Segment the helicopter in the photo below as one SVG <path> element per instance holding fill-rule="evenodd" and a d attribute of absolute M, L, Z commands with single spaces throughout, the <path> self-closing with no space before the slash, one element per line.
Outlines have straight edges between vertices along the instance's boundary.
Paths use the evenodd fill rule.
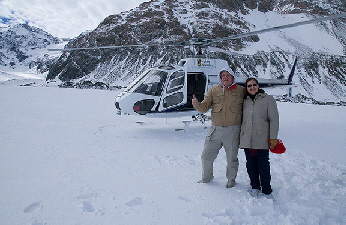
<path fill-rule="evenodd" d="M 171 113 L 183 116 L 196 114 L 191 102 L 193 94 L 201 102 L 208 89 L 215 85 L 219 84 L 219 72 L 221 69 L 229 66 L 227 61 L 220 59 L 198 58 L 187 58 L 180 60 L 176 66 L 160 66 L 153 68 L 147 70 L 135 80 L 124 90 L 117 96 L 115 103 L 119 115 L 124 114 L 133 115 L 162 116 L 166 117 Z M 292 80 L 294 73 L 294 69 L 297 62 L 297 57 L 288 78 L 274 79 L 264 79 L 258 78 L 260 87 L 265 87 L 277 85 L 292 85 Z M 235 77 L 235 81 L 240 85 L 244 85 L 246 78 Z"/>
<path fill-rule="evenodd" d="M 221 69 L 229 66 L 227 61 L 220 59 L 203 58 L 203 50 L 207 49 L 211 43 L 237 39 L 254 35 L 303 25 L 342 17 L 346 17 L 346 13 L 317 18 L 305 21 L 244 33 L 223 38 L 210 39 L 204 38 L 193 38 L 187 42 L 167 43 L 163 43 L 151 45 L 133 45 L 111 46 L 104 46 L 85 48 L 49 49 L 52 51 L 63 51 L 84 50 L 108 48 L 138 47 L 159 46 L 178 46 L 186 47 L 191 46 L 195 48 L 196 53 L 196 57 L 181 59 L 177 65 L 173 66 L 159 66 L 147 70 L 139 76 L 118 95 L 115 100 L 115 105 L 118 115 L 142 115 L 160 117 L 194 116 L 199 114 L 194 109 L 191 102 L 192 96 L 195 95 L 198 100 L 202 101 L 209 88 L 220 83 L 218 74 Z M 291 85 L 298 58 L 295 58 L 291 71 L 287 78 L 281 76 L 277 79 L 264 79 L 258 78 L 260 87 Z M 237 84 L 244 85 L 246 78 L 234 77 Z"/>

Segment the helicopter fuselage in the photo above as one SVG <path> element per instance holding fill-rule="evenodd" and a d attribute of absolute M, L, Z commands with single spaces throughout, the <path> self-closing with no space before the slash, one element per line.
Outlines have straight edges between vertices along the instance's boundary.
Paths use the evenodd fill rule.
<path fill-rule="evenodd" d="M 191 100 L 194 94 L 199 101 L 204 100 L 204 96 L 210 87 L 219 84 L 219 71 L 224 68 L 229 66 L 227 61 L 219 59 L 193 58 L 181 59 L 177 66 L 163 66 L 152 68 L 146 71 L 135 80 L 122 92 L 117 96 L 115 104 L 119 115 L 140 115 L 166 117 L 170 114 L 185 116 L 186 115 L 193 115 L 197 114 L 192 105 Z M 262 79 L 258 79 L 260 86 L 285 85 L 289 83 L 288 79 Z M 246 78 L 239 77 L 235 77 L 236 82 L 241 85 L 244 85 Z"/>

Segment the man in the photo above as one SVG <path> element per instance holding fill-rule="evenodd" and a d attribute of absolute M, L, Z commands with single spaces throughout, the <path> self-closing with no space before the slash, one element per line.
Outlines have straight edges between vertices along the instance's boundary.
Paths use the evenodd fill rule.
<path fill-rule="evenodd" d="M 212 125 L 206 137 L 202 154 L 202 179 L 198 183 L 207 183 L 213 180 L 213 163 L 223 145 L 226 153 L 227 161 L 226 176 L 228 180 L 226 184 L 227 189 L 235 186 L 239 163 L 238 158 L 238 152 L 240 128 L 242 117 L 242 107 L 244 98 L 245 90 L 242 86 L 236 84 L 234 77 L 234 72 L 228 67 L 221 70 L 219 74 L 220 81 L 220 85 L 210 88 L 207 94 L 202 102 L 199 102 L 194 95 L 191 103 L 197 111 L 201 113 L 207 112 L 210 108 L 212 109 L 211 114 Z"/>

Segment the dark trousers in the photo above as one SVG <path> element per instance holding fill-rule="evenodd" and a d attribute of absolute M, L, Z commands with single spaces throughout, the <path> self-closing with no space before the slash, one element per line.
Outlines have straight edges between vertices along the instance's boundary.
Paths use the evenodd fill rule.
<path fill-rule="evenodd" d="M 246 160 L 246 166 L 248 174 L 250 179 L 250 183 L 252 187 L 252 189 L 258 189 L 263 191 L 261 192 L 265 194 L 269 194 L 272 192 L 271 183 L 270 185 L 271 178 L 270 171 L 269 154 L 269 150 L 263 149 L 243 149 L 245 150 Z"/>

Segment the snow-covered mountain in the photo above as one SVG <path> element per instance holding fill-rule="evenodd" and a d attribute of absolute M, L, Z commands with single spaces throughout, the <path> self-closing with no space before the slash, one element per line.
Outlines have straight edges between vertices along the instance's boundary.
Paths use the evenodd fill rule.
<path fill-rule="evenodd" d="M 24 72 L 30 69 L 35 68 L 38 72 L 43 73 L 49 71 L 49 65 L 53 63 L 58 54 L 50 53 L 45 49 L 49 46 L 63 43 L 62 39 L 53 36 L 41 29 L 25 24 L 18 24 L 6 28 L 2 28 L 0 38 L 0 70 L 7 73 L 20 72 Z"/>
<path fill-rule="evenodd" d="M 105 18 L 95 30 L 83 34 L 68 43 L 67 47 L 89 47 L 113 45 L 146 44 L 169 43 L 188 41 L 192 38 L 218 38 L 306 20 L 317 17 L 345 12 L 345 3 L 338 1 L 327 0 L 319 1 L 285 1 L 281 0 L 271 1 L 228 1 L 222 0 L 210 1 L 200 0 L 196 1 L 180 0 L 154 0 L 143 3 L 133 10 Z M 272 32 L 231 41 L 217 43 L 214 47 L 222 48 L 227 51 L 248 54 L 244 55 L 228 54 L 224 52 L 207 52 L 207 57 L 214 57 L 226 59 L 233 68 L 242 76 L 247 77 L 276 78 L 283 75 L 288 75 L 295 57 L 299 57 L 298 64 L 294 81 L 299 87 L 294 90 L 294 95 L 298 94 L 307 98 L 325 101 L 345 101 L 346 95 L 346 60 L 345 56 L 346 48 L 346 34 L 345 30 L 346 18 L 329 21 L 292 28 L 276 32 Z M 111 49 L 65 52 L 50 70 L 47 79 L 58 79 L 72 83 L 99 82 L 115 85 L 126 85 L 147 68 L 159 65 L 173 65 L 183 58 L 192 56 L 193 52 L 189 48 L 169 47 L 144 47 L 140 48 Z"/>
<path fill-rule="evenodd" d="M 281 25 L 308 20 L 312 18 L 341 13 L 346 11 L 345 3 L 341 1 L 327 0 L 316 1 L 310 0 L 291 1 L 277 0 L 267 1 L 253 0 L 249 1 L 221 0 L 210 1 L 202 0 L 193 1 L 183 0 L 153 0 L 143 3 L 135 9 L 105 18 L 95 30 L 82 33 L 65 46 L 70 47 L 88 47 L 116 45 L 170 43 L 185 42 L 195 38 L 220 38 Z M 253 36 L 231 41 L 216 43 L 213 47 L 222 48 L 223 52 L 206 52 L 205 57 L 226 59 L 239 76 L 247 77 L 274 78 L 288 75 L 295 58 L 300 57 L 293 81 L 298 86 L 292 89 L 294 99 L 287 99 L 287 89 L 269 90 L 285 101 L 333 102 L 346 103 L 346 29 L 346 17 L 332 20 Z M 1 33 L 0 70 L 7 74 L 11 70 L 23 71 L 33 67 L 44 74 L 48 81 L 62 81 L 66 87 L 125 86 L 146 69 L 158 65 L 174 65 L 182 58 L 194 56 L 193 49 L 180 47 L 152 47 L 89 50 L 59 53 L 47 51 L 43 48 L 50 44 L 59 43 L 59 39 L 55 38 L 41 30 L 25 25 L 18 25 L 17 27 Z"/>

